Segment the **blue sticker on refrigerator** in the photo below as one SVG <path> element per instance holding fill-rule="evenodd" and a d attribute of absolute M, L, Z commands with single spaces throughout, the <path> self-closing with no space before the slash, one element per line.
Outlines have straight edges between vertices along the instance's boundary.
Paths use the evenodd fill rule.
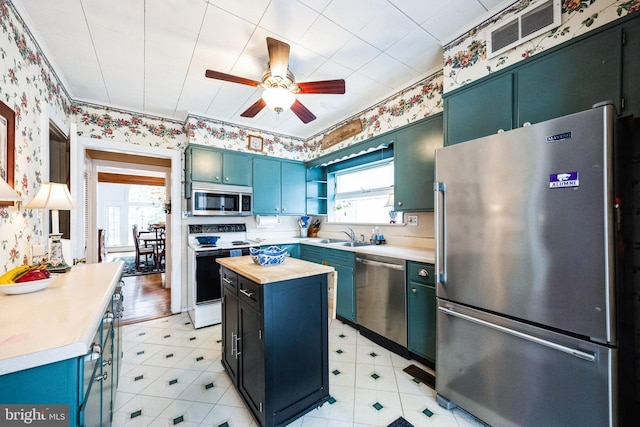
<path fill-rule="evenodd" d="M 571 172 L 565 172 L 561 173 L 551 174 L 549 178 L 549 188 L 556 188 L 579 187 L 579 175 L 577 171 L 573 171 Z"/>

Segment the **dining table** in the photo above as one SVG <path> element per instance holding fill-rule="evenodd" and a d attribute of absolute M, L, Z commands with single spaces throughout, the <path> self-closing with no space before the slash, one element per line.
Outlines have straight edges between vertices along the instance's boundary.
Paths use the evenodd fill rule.
<path fill-rule="evenodd" d="M 165 246 L 165 231 L 163 227 L 150 228 L 150 229 L 146 231 L 141 231 L 139 234 L 139 240 L 143 243 L 145 247 L 152 247 L 154 251 L 155 269 L 159 270 L 161 265 L 160 261 L 161 255 L 164 250 Z"/>

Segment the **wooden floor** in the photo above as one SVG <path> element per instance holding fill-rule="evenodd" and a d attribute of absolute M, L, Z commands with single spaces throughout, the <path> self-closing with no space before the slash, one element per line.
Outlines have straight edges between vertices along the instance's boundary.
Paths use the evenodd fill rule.
<path fill-rule="evenodd" d="M 125 284 L 123 288 L 124 306 L 124 311 L 122 320 L 122 324 L 129 324 L 171 315 L 170 298 L 170 288 L 163 287 L 164 279 L 164 273 L 126 277 L 122 278 Z"/>
<path fill-rule="evenodd" d="M 165 273 L 157 273 L 137 276 L 123 277 L 124 284 L 123 291 L 123 296 L 124 310 L 121 324 L 130 324 L 172 315 L 171 308 L 170 288 L 164 288 Z M 113 256 L 124 255 L 122 254 L 117 254 Z M 110 261 L 109 256 L 106 261 Z"/>

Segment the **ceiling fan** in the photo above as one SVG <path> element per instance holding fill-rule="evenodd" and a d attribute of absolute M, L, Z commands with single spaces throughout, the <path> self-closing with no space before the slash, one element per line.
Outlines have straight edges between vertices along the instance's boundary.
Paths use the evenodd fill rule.
<path fill-rule="evenodd" d="M 211 70 L 206 71 L 205 77 L 257 87 L 265 89 L 261 98 L 240 115 L 244 117 L 255 117 L 266 105 L 278 114 L 290 108 L 297 117 L 304 123 L 308 123 L 317 118 L 314 114 L 295 98 L 295 94 L 345 94 L 345 83 L 344 79 L 296 83 L 293 75 L 288 68 L 290 44 L 268 37 L 266 38 L 269 56 L 269 65 L 263 74 L 262 82 Z"/>

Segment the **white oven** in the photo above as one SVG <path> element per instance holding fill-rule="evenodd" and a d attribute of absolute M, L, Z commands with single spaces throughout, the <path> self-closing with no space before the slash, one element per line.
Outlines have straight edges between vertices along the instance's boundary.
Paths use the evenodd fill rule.
<path fill-rule="evenodd" d="M 215 324 L 221 323 L 221 296 L 220 265 L 216 262 L 216 258 L 235 256 L 248 255 L 250 247 L 255 246 L 246 241 L 246 224 L 207 224 L 205 225 L 189 225 L 188 248 L 188 266 L 187 270 L 188 280 L 187 294 L 189 315 L 195 328 L 199 328 Z M 201 244 L 197 242 L 196 236 L 214 236 L 219 236 L 218 241 L 214 244 Z"/>

